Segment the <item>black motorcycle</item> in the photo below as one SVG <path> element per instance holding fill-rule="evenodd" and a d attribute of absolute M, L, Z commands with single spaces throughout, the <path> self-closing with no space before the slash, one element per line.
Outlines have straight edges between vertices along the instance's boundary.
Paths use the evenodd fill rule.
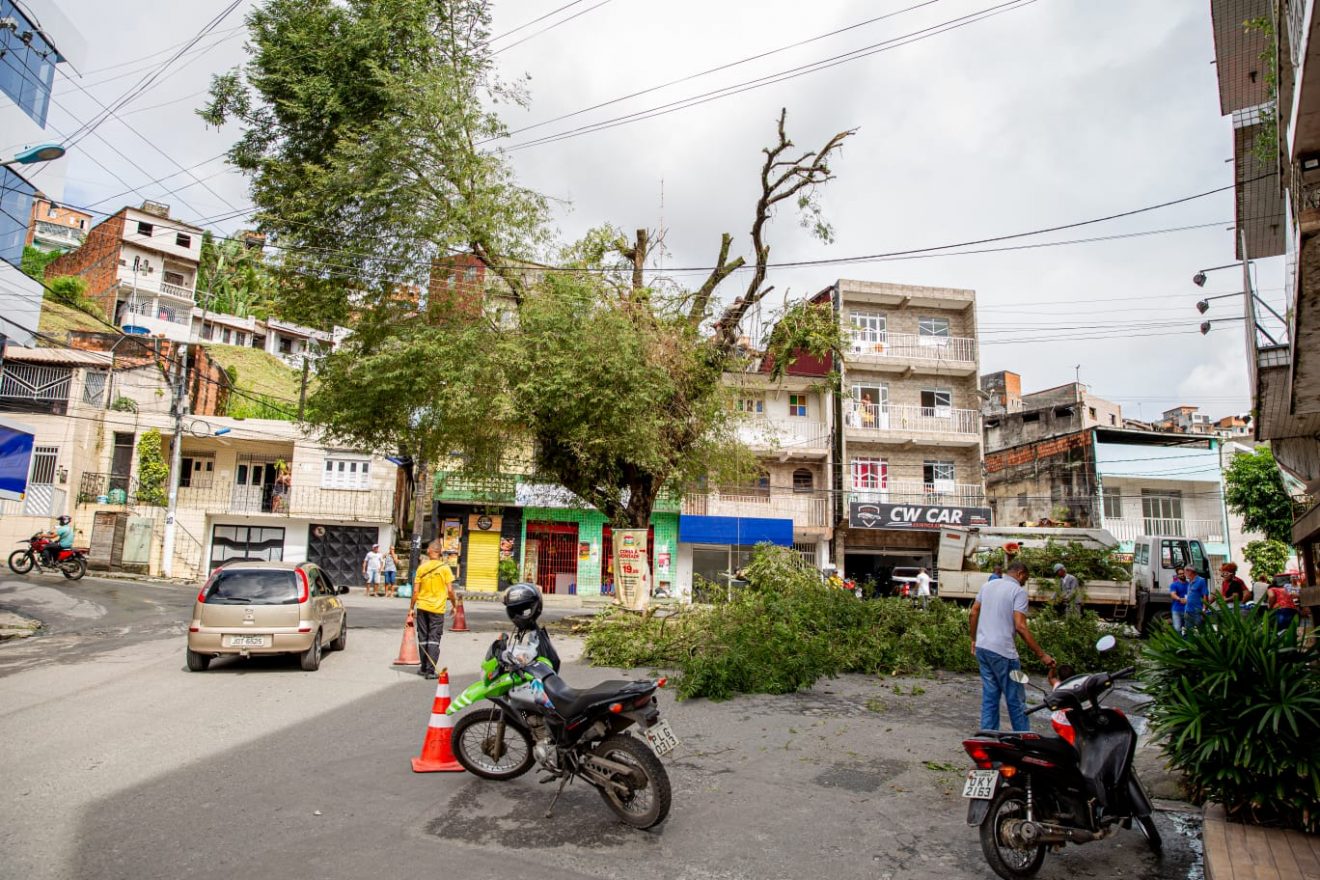
<path fill-rule="evenodd" d="M 1048 846 L 1059 850 L 1067 843 L 1081 844 L 1105 839 L 1136 823 L 1155 852 L 1161 851 L 1162 840 L 1152 818 L 1152 805 L 1132 766 L 1138 735 L 1121 709 L 1101 706 L 1100 701 L 1111 690 L 1115 681 L 1132 677 L 1135 666 L 1115 672 L 1073 676 L 1045 694 L 1044 702 L 1027 710 L 1029 714 L 1045 709 L 1064 714 L 1055 726 L 1069 731 L 1073 743 L 1060 736 L 983 730 L 962 744 L 977 767 L 967 774 L 963 796 L 970 799 L 967 824 L 980 827 L 981 848 L 992 870 L 1006 880 L 1030 876 L 1040 869 Z M 1106 635 L 1096 646 L 1101 651 L 1113 648 L 1114 638 Z M 1024 674 L 1014 678 L 1026 684 Z"/>

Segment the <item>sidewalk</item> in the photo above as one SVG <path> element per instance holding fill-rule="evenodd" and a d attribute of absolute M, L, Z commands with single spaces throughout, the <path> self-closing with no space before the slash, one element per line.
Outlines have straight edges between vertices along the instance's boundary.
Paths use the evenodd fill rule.
<path fill-rule="evenodd" d="M 1320 880 L 1320 836 L 1308 835 L 1295 831 L 1248 825 L 1227 821 L 1222 805 L 1209 804 L 1205 807 L 1203 828 L 1205 871 L 1206 880 Z"/>

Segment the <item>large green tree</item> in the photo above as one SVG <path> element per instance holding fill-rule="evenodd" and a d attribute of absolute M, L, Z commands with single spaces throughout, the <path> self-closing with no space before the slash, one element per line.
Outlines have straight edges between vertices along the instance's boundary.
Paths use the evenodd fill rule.
<path fill-rule="evenodd" d="M 1238 454 L 1234 457 L 1225 474 L 1225 500 L 1230 509 L 1242 516 L 1244 529 L 1262 533 L 1270 540 L 1290 544 L 1293 519 L 1293 504 L 1285 489 L 1279 469 L 1268 446 L 1259 446 L 1251 453 Z"/>
<path fill-rule="evenodd" d="M 210 232 L 206 232 L 202 241 L 199 266 L 199 282 L 196 296 L 200 305 L 210 311 L 245 317 L 268 318 L 275 310 L 276 282 L 260 250 L 248 247 L 245 243 L 232 239 L 223 239 L 217 243 Z"/>
<path fill-rule="evenodd" d="M 815 235 L 831 237 L 815 196 L 832 175 L 830 162 L 851 132 L 836 133 L 813 151 L 794 147 L 781 114 L 773 143 L 762 153 L 758 198 L 751 213 L 751 258 L 733 257 L 733 236 L 723 235 L 710 274 L 694 289 L 647 282 L 646 265 L 658 237 L 643 229 L 630 238 L 604 226 L 573 245 L 552 248 L 543 198 L 518 186 L 502 154 L 486 146 L 505 131 L 490 104 L 525 97 L 493 76 L 487 44 L 489 9 L 481 0 L 348 0 L 271 0 L 249 15 L 253 59 L 244 70 L 216 79 L 206 117 L 217 124 L 236 120 L 244 129 L 230 159 L 249 172 L 261 221 L 308 277 L 337 282 L 341 300 L 351 291 L 357 317 L 352 338 L 326 361 L 308 409 L 310 419 L 339 441 L 408 453 L 422 466 L 456 460 L 472 476 L 495 474 L 520 455 L 537 473 L 574 491 L 617 525 L 645 526 L 659 494 L 700 474 L 734 444 L 721 374 L 744 364 L 743 318 L 770 293 L 768 226 L 781 206 L 795 208 Z M 787 305 L 772 343 L 775 368 L 781 371 L 801 350 L 820 356 L 839 347 L 839 325 L 829 306 Z M 458 253 L 474 254 L 493 276 L 481 290 L 450 274 L 447 259 Z M 721 306 L 720 287 L 740 270 L 741 291 Z"/>

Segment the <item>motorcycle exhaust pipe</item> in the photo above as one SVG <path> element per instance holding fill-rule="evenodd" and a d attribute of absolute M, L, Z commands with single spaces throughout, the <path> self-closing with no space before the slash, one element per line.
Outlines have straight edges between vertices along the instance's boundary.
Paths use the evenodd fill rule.
<path fill-rule="evenodd" d="M 1022 820 L 1018 820 L 1014 826 L 1005 830 L 1022 841 L 1026 846 L 1051 845 L 1069 843 L 1082 844 L 1106 838 L 1111 832 L 1094 832 L 1084 829 L 1072 828 L 1046 823 Z"/>

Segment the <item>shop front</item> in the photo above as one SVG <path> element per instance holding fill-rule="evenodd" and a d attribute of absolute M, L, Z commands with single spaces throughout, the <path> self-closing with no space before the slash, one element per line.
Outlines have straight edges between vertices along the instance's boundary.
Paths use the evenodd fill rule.
<path fill-rule="evenodd" d="M 595 510 L 569 506 L 523 508 L 522 558 L 521 573 L 523 579 L 535 583 L 547 594 L 612 595 L 614 591 L 614 569 L 612 530 L 605 517 Z M 678 540 L 678 514 L 661 512 L 653 514 L 648 531 L 648 555 L 655 592 L 673 592 Z"/>
<path fill-rule="evenodd" d="M 872 583 L 881 595 L 891 591 L 895 569 L 928 568 L 933 578 L 938 578 L 935 562 L 941 529 L 986 526 L 991 524 L 990 508 L 949 507 L 936 505 L 850 502 L 847 528 L 836 529 L 836 559 L 845 577 L 861 584 Z"/>
<path fill-rule="evenodd" d="M 678 552 L 678 587 L 680 595 L 686 598 L 693 598 L 694 584 L 709 585 L 722 590 L 727 589 L 736 572 L 748 563 L 757 544 L 768 543 L 791 548 L 794 544 L 794 525 L 792 519 L 684 515 L 680 522 Z"/>
<path fill-rule="evenodd" d="M 437 535 L 444 549 L 458 552 L 456 579 L 463 589 L 484 592 L 496 592 L 501 586 L 499 572 L 500 563 L 504 558 L 517 560 L 523 520 L 522 511 L 517 507 L 497 507 L 445 504 L 436 504 L 435 515 Z"/>

